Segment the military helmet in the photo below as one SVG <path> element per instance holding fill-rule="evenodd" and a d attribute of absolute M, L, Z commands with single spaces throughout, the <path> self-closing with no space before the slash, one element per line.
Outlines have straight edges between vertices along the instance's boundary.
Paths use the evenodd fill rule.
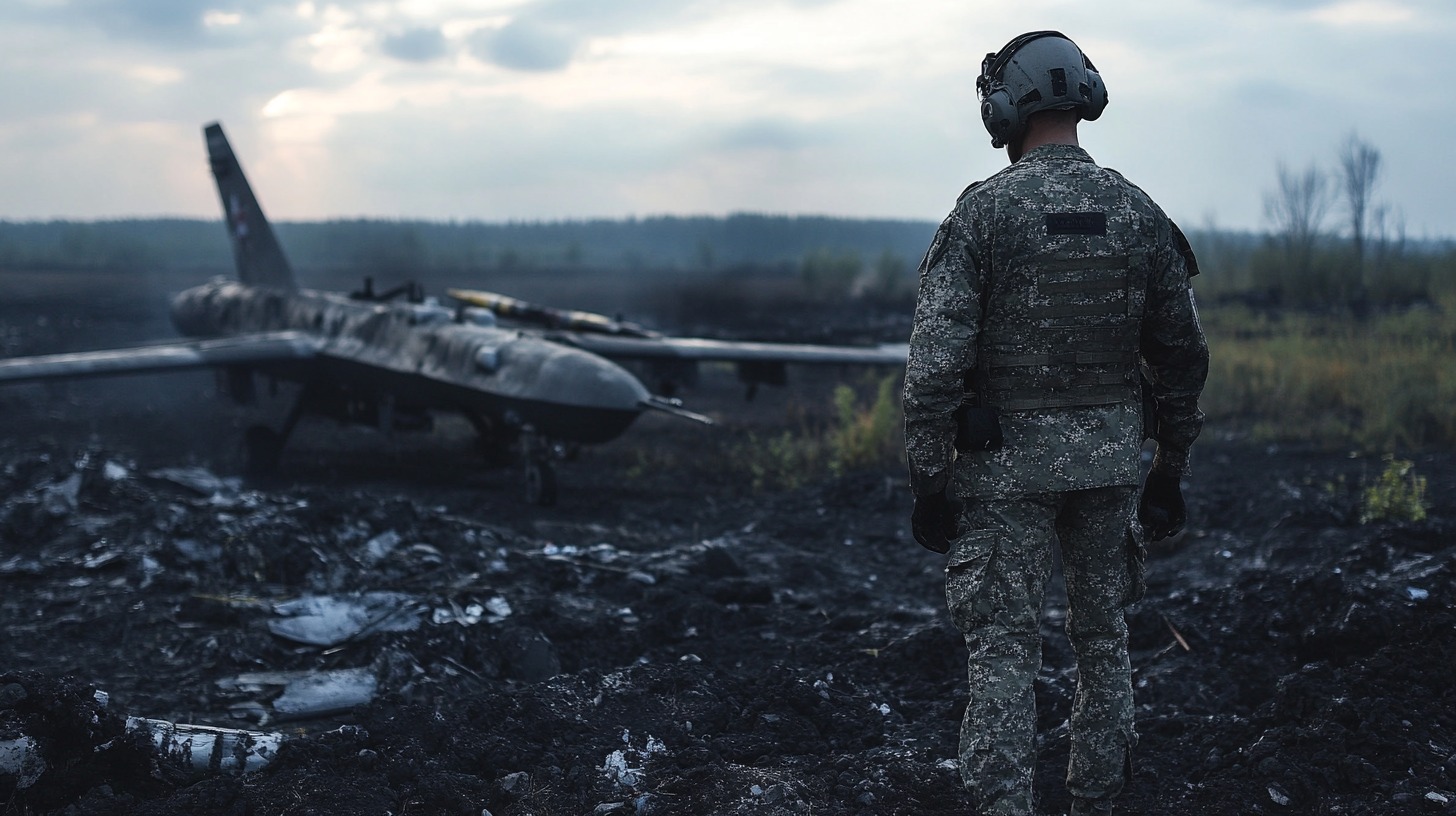
<path fill-rule="evenodd" d="M 1018 36 L 997 52 L 987 54 L 977 81 L 983 123 L 992 138 L 992 147 L 999 148 L 1021 137 L 1029 115 L 1043 110 L 1066 109 L 1076 110 L 1083 120 L 1098 119 L 1109 100 L 1102 79 L 1091 62 L 1074 42 L 1058 31 L 1037 31 Z"/>

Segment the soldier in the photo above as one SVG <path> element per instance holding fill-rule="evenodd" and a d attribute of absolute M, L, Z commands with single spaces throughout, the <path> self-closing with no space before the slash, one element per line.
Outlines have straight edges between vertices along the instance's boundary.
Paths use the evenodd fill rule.
<path fill-rule="evenodd" d="M 1175 535 L 1186 523 L 1181 483 L 1203 420 L 1198 404 L 1209 361 L 1189 282 L 1198 269 L 1185 237 L 1148 196 L 1112 170 L 1100 168 L 1078 144 L 1078 122 L 1098 119 L 1108 100 L 1101 77 L 1076 45 L 1057 31 L 1025 33 L 985 59 L 977 87 L 993 147 L 1006 147 L 1011 166 L 965 191 L 938 231 L 922 264 L 904 396 L 906 444 L 915 503 L 911 526 L 919 544 L 947 556 L 946 589 L 949 612 L 968 642 L 970 694 L 959 742 L 962 776 L 982 814 L 1031 814 L 1036 753 L 1033 682 L 1042 660 L 1038 620 L 1058 543 L 1069 602 L 1066 629 L 1077 660 L 1078 682 L 1071 718 L 1071 755 L 1067 777 L 1073 814 L 1106 814 L 1131 772 L 1130 751 L 1136 742 L 1124 608 L 1142 595 L 1144 541 Z M 1138 501 L 1140 454 L 1147 434 L 1157 441 L 1157 450 Z"/>

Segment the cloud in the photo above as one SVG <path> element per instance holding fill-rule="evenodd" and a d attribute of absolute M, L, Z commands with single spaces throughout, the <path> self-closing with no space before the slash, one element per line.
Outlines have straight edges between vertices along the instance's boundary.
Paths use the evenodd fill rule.
<path fill-rule="evenodd" d="M 382 42 L 382 49 L 387 55 L 406 62 L 429 62 L 444 56 L 446 52 L 446 43 L 443 33 L 439 28 L 421 27 L 385 36 Z"/>
<path fill-rule="evenodd" d="M 833 139 L 831 131 L 784 119 L 758 119 L 729 127 L 715 140 L 718 146 L 730 150 L 757 150 L 761 149 L 785 151 L 801 150 Z"/>
<path fill-rule="evenodd" d="M 124 0 L 84 0 L 72 6 L 81 15 L 108 31 L 149 40 L 180 42 L 198 39 L 204 31 L 204 15 L 216 5 L 208 0 L 157 0 L 141 3 Z"/>
<path fill-rule="evenodd" d="M 525 71 L 555 71 L 567 66 L 581 45 L 582 37 L 562 27 L 526 19 L 517 19 L 499 29 L 485 31 L 477 35 L 472 42 L 472 52 L 483 60 L 511 69 Z"/>
<path fill-rule="evenodd" d="M 628 3 L 597 0 L 540 0 L 526 6 L 503 27 L 480 32 L 472 43 L 472 52 L 484 61 L 515 70 L 544 72 L 563 69 L 579 55 L 593 39 L 649 30 L 669 28 L 686 20 L 740 7 L 723 0 L 636 0 Z"/>

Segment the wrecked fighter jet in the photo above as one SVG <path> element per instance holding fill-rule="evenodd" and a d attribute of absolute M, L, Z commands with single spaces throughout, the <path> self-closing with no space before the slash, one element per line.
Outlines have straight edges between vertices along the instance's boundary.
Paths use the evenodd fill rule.
<path fill-rule="evenodd" d="M 585 313 L 553 310 L 478 291 L 457 291 L 458 309 L 425 298 L 415 284 L 376 294 L 371 283 L 351 294 L 301 289 L 219 123 L 204 127 L 205 141 L 235 259 L 237 280 L 218 279 L 178 294 L 171 304 L 172 323 L 190 341 L 0 360 L 0 383 L 141 373 L 210 367 L 219 370 L 224 393 L 242 405 L 256 402 L 257 380 L 298 382 L 301 387 L 280 428 L 254 424 L 245 433 L 246 466 L 254 472 L 275 468 L 284 445 L 303 415 L 319 415 L 390 431 L 430 429 L 432 412 L 458 412 L 474 426 L 486 448 L 520 454 L 528 501 L 553 505 L 557 490 L 552 461 L 583 445 L 600 444 L 620 436 L 644 411 L 659 411 L 707 424 L 708 418 L 684 409 L 679 401 L 654 394 L 620 363 L 641 360 L 655 371 L 688 372 L 700 361 L 732 361 L 751 390 L 759 383 L 782 384 L 785 364 L 905 365 L 905 346 L 854 347 L 738 342 L 666 337 L 631 324 Z M 531 324 L 523 328 L 500 326 L 498 315 Z"/>

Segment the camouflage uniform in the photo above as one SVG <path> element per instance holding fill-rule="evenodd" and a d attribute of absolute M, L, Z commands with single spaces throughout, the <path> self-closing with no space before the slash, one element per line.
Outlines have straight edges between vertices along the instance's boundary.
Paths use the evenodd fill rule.
<path fill-rule="evenodd" d="M 965 503 L 947 561 L 947 602 L 969 648 L 970 699 L 961 732 L 962 774 L 984 813 L 1030 814 L 1035 755 L 1033 680 L 1041 662 L 1039 619 L 1055 541 L 1059 542 L 1069 597 L 1067 632 L 1078 661 L 1079 681 L 1071 722 L 1072 744 L 1068 783 L 1072 795 L 1094 799 L 1115 796 L 1130 772 L 1129 752 L 1135 741 L 1124 607 L 1142 594 L 1141 533 L 1133 523 L 1144 422 L 1139 366 L 1145 367 L 1157 407 L 1149 422 L 1159 446 L 1153 467 L 1163 474 L 1186 475 L 1189 449 L 1203 425 L 1197 405 L 1207 371 L 1207 350 L 1188 281 L 1197 266 L 1180 231 L 1144 193 L 1114 172 L 1097 166 L 1079 146 L 1038 146 L 995 176 L 966 190 L 938 231 L 922 266 L 904 396 L 906 443 L 912 487 L 918 498 L 948 490 Z M 955 415 L 964 400 L 995 409 L 1005 442 L 999 449 L 956 454 Z"/>

